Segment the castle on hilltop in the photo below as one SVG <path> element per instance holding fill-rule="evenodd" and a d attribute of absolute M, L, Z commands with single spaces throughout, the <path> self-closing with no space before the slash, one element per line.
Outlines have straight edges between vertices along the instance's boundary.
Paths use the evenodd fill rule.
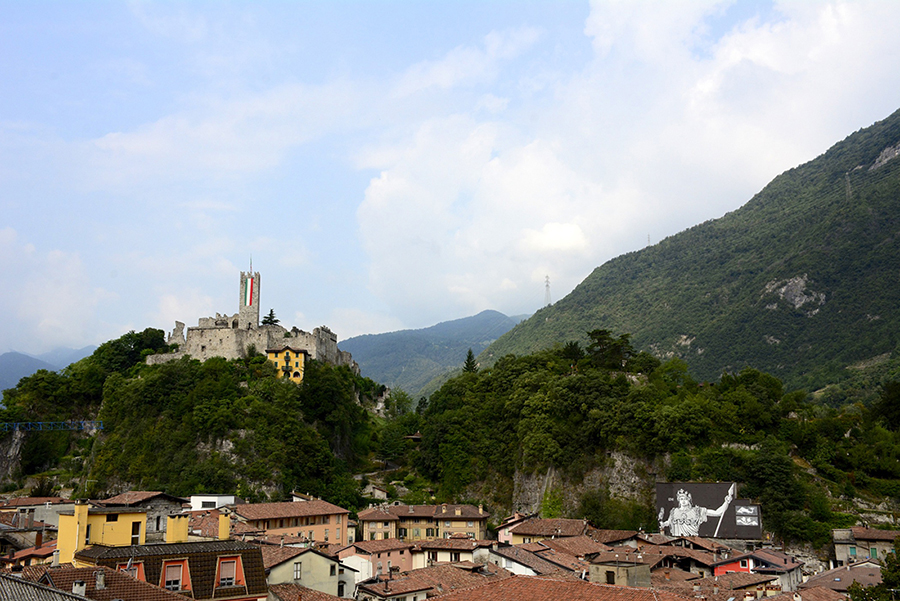
<path fill-rule="evenodd" d="M 261 353 L 265 353 L 269 350 L 287 347 L 305 352 L 308 358 L 336 365 L 348 365 L 357 375 L 360 369 L 349 352 L 339 351 L 336 334 L 325 326 L 317 327 L 310 333 L 294 327 L 289 330 L 279 325 L 261 325 L 259 320 L 260 310 L 260 272 L 240 272 L 240 293 L 238 313 L 230 316 L 217 314 L 213 317 L 200 318 L 198 326 L 185 328 L 184 322 L 176 321 L 174 329 L 167 339 L 168 344 L 178 344 L 178 349 L 173 352 L 147 356 L 147 364 L 158 364 L 178 359 L 187 355 L 202 361 L 215 357 L 230 359 L 245 358 L 251 346 Z"/>

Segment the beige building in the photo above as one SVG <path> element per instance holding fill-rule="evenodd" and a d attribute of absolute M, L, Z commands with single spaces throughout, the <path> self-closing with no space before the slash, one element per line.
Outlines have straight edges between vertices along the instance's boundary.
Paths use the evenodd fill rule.
<path fill-rule="evenodd" d="M 343 564 L 340 560 L 329 556 L 313 548 L 286 547 L 263 545 L 261 548 L 269 586 L 280 584 L 297 584 L 324 593 L 341 597 L 351 596 L 354 591 L 356 570 Z"/>
<path fill-rule="evenodd" d="M 410 505 L 392 504 L 372 508 L 359 512 L 358 516 L 362 534 L 362 540 L 381 540 L 389 538 L 397 538 L 408 541 L 431 540 L 439 538 L 449 538 L 455 534 L 463 535 L 473 539 L 485 539 L 487 532 L 487 521 L 490 515 L 482 506 L 445 504 L 439 505 Z"/>
<path fill-rule="evenodd" d="M 838 565 L 845 565 L 868 559 L 878 560 L 884 558 L 886 554 L 893 551 L 893 541 L 900 535 L 900 531 L 875 529 L 866 527 L 854 527 L 845 529 L 833 529 L 833 537 L 835 552 L 835 557 Z"/>
<path fill-rule="evenodd" d="M 269 535 L 287 535 L 304 537 L 310 541 L 340 544 L 347 544 L 347 530 L 349 511 L 328 502 L 316 499 L 308 501 L 245 504 L 226 507 L 225 511 L 231 515 L 233 519 L 256 531 Z"/>

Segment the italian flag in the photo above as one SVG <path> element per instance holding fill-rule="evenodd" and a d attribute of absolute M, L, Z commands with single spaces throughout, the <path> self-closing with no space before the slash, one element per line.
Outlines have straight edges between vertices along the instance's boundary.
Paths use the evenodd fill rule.
<path fill-rule="evenodd" d="M 253 302 L 253 278 L 248 278 L 246 281 L 244 293 L 244 298 L 245 306 L 252 306 Z"/>

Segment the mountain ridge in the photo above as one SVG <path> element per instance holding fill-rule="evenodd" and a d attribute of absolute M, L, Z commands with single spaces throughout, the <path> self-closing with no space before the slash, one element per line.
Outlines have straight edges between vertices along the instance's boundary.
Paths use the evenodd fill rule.
<path fill-rule="evenodd" d="M 653 246 L 616 257 L 598 267 L 568 295 L 512 329 L 484 351 L 479 359 L 488 364 L 508 353 L 522 354 L 570 341 L 586 342 L 586 331 L 601 328 L 632 334 L 635 346 L 663 358 L 678 357 L 686 361 L 695 374 L 707 380 L 749 365 L 772 373 L 790 385 L 813 387 L 841 378 L 845 366 L 895 350 L 900 319 L 892 310 L 900 301 L 900 293 L 886 274 L 900 272 L 900 163 L 900 114 L 899 110 L 887 118 L 854 133 L 813 160 L 780 174 L 739 209 L 670 236 Z"/>

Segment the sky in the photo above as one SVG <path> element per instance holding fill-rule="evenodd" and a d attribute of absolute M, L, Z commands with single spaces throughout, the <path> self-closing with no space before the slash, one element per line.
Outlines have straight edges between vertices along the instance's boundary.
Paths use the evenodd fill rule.
<path fill-rule="evenodd" d="M 544 304 L 546 276 L 553 302 L 565 296 L 598 265 L 740 207 L 777 174 L 822 154 L 834 143 L 900 109 L 900 1 L 750 1 L 348 1 L 145 2 L 0 0 L 0 273 L 7 285 L 0 299 L 0 351 L 39 353 L 58 347 L 80 348 L 152 326 L 170 331 L 176 320 L 195 326 L 199 317 L 238 312 L 240 270 L 260 271 L 262 314 L 273 308 L 283 325 L 308 330 L 325 324 L 342 338 L 426 326 L 492 309 L 511 315 L 530 314 Z"/>

